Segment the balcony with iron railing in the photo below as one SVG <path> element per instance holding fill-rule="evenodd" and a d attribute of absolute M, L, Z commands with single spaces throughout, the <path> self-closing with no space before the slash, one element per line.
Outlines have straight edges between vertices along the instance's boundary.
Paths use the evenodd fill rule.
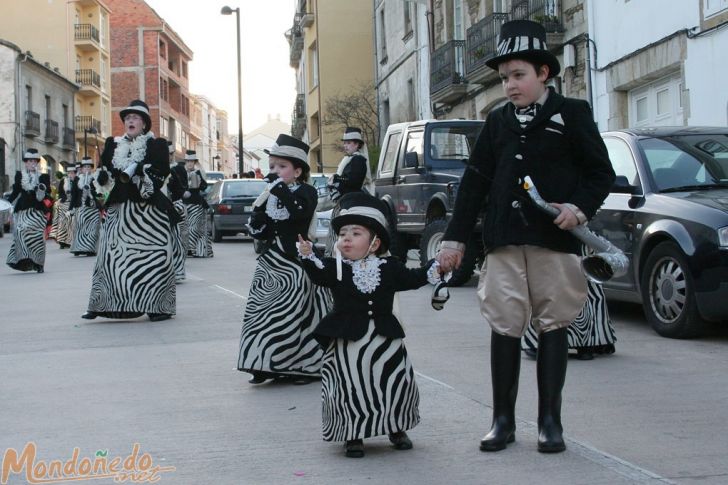
<path fill-rule="evenodd" d="M 82 86 L 78 93 L 85 94 L 91 92 L 95 94 L 100 94 L 101 84 L 101 76 L 95 71 L 91 69 L 81 69 L 76 71 L 76 83 Z"/>
<path fill-rule="evenodd" d="M 430 69 L 430 93 L 433 102 L 448 103 L 460 97 L 466 93 L 468 88 L 465 76 L 464 59 L 465 41 L 461 40 L 452 40 L 437 49 L 432 53 Z"/>
<path fill-rule="evenodd" d="M 547 33 L 547 46 L 550 48 L 558 47 L 563 41 L 564 29 L 562 21 L 561 0 L 520 0 L 513 3 L 511 7 L 511 20 L 518 20 L 525 19 L 534 21 L 543 25 Z"/>
<path fill-rule="evenodd" d="M 40 115 L 32 111 L 28 110 L 29 111 L 25 111 L 25 115 L 24 132 L 26 136 L 40 136 Z"/>
<path fill-rule="evenodd" d="M 62 146 L 66 148 L 75 148 L 75 130 L 71 128 L 65 127 L 64 126 L 63 131 L 62 140 Z"/>
<path fill-rule="evenodd" d="M 100 48 L 100 39 L 99 30 L 94 25 L 88 24 L 74 24 L 74 35 L 75 45 L 83 50 L 94 50 Z"/>
<path fill-rule="evenodd" d="M 509 13 L 496 12 L 487 16 L 471 26 L 466 33 L 467 43 L 465 61 L 465 69 L 468 81 L 472 83 L 484 83 L 490 80 L 497 80 L 497 73 L 486 66 L 486 61 L 496 55 L 498 38 L 501 25 L 509 20 Z"/>
<path fill-rule="evenodd" d="M 305 131 L 306 125 L 306 119 L 305 94 L 298 94 L 296 98 L 292 115 L 292 126 L 291 131 L 293 136 L 300 138 Z"/>
<path fill-rule="evenodd" d="M 59 140 L 59 122 L 47 119 L 45 121 L 45 139 L 46 143 L 53 144 L 57 143 Z"/>
<path fill-rule="evenodd" d="M 97 134 L 101 132 L 101 124 L 100 120 L 98 120 L 91 116 L 76 116 L 75 121 L 75 133 L 77 137 L 83 138 L 84 130 L 89 131 L 95 130 Z"/>

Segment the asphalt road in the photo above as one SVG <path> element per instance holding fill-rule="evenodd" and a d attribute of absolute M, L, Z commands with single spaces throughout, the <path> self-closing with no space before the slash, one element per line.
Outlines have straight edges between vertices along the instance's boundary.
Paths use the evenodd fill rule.
<path fill-rule="evenodd" d="M 490 425 L 489 331 L 478 314 L 473 285 L 454 290 L 445 310 L 436 313 L 429 306 L 430 288 L 401 295 L 408 347 L 420 388 L 422 421 L 410 434 L 416 447 L 410 451 L 393 451 L 385 436 L 365 441 L 366 457 L 360 460 L 344 458 L 342 445 L 321 440 L 320 384 L 300 386 L 275 382 L 253 387 L 247 383 L 248 375 L 235 370 L 242 311 L 255 262 L 251 241 L 235 238 L 214 245 L 215 258 L 188 260 L 188 280 L 178 286 L 177 317 L 165 322 L 151 323 L 144 317 L 132 321 L 81 320 L 87 302 L 93 258 L 73 257 L 49 241 L 45 274 L 18 273 L 3 265 L 0 269 L 0 452 L 8 467 L 8 449 L 20 451 L 31 441 L 37 446 L 36 462 L 69 461 L 76 447 L 80 458 L 101 455 L 126 458 L 136 442 L 155 466 L 175 468 L 158 472 L 159 483 L 192 484 L 292 484 L 375 483 L 434 484 L 612 484 L 636 482 L 728 484 L 728 328 L 719 328 L 709 337 L 685 342 L 660 338 L 646 324 L 638 306 L 609 305 L 618 338 L 616 354 L 587 361 L 570 360 L 564 397 L 563 415 L 568 451 L 553 456 L 537 453 L 535 362 L 524 358 L 517 410 L 518 423 L 517 442 L 499 453 L 480 453 L 477 444 Z M 19 474 L 10 470 L 8 483 L 25 483 L 25 469 Z M 12 235 L 0 239 L 0 257 L 6 257 Z M 114 483 L 109 477 L 83 483 Z"/>

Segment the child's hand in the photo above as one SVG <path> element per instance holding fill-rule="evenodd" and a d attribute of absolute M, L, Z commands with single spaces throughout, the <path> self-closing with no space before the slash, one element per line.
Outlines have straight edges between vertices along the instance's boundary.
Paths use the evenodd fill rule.
<path fill-rule="evenodd" d="M 298 249 L 299 253 L 303 256 L 309 256 L 313 251 L 313 246 L 312 242 L 304 240 L 299 233 L 298 238 L 299 247 Z"/>
<path fill-rule="evenodd" d="M 565 230 L 570 230 L 580 224 L 576 215 L 567 205 L 563 204 L 555 203 L 551 203 L 550 205 L 560 210 L 560 214 L 554 219 L 554 224 L 556 224 L 560 229 Z"/>

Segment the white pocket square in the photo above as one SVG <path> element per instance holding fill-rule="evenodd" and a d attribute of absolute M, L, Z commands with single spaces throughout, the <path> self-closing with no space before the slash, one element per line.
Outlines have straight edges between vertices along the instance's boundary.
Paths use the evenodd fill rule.
<path fill-rule="evenodd" d="M 556 113 L 558 114 L 555 114 L 549 119 L 557 124 L 564 125 L 564 121 L 560 113 Z"/>

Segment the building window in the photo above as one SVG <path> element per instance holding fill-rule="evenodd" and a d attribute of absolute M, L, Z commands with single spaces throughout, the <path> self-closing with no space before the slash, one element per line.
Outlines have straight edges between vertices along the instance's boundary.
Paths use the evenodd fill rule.
<path fill-rule="evenodd" d="M 159 56 L 165 59 L 167 58 L 166 47 L 166 43 L 162 40 L 160 38 L 159 45 Z"/>
<path fill-rule="evenodd" d="M 411 6 L 410 2 L 403 2 L 404 12 L 404 39 L 408 38 L 412 35 L 413 31 L 411 12 Z"/>
<path fill-rule="evenodd" d="M 110 114 L 109 103 L 105 102 L 102 102 L 101 107 L 101 133 L 104 134 L 110 133 L 108 125 L 108 121 L 106 121 L 110 119 Z"/>
<path fill-rule="evenodd" d="M 181 64 L 182 68 L 182 76 L 185 78 L 189 77 L 188 76 L 188 67 L 187 62 L 183 61 L 182 62 Z"/>
<path fill-rule="evenodd" d="M 389 99 L 383 100 L 381 118 L 382 122 L 382 130 L 386 130 L 390 123 L 390 104 Z"/>
<path fill-rule="evenodd" d="M 680 126 L 684 125 L 682 104 L 681 100 L 682 94 L 682 86 L 679 75 L 672 75 L 628 92 L 630 127 L 653 126 Z"/>
<path fill-rule="evenodd" d="M 168 82 L 165 78 L 160 78 L 160 96 L 162 100 L 167 101 L 168 101 L 169 94 L 168 89 Z"/>
<path fill-rule="evenodd" d="M 30 85 L 26 85 L 26 93 L 25 91 L 26 99 L 25 98 L 26 106 L 26 110 L 31 111 L 33 110 L 32 97 L 32 88 Z"/>
<path fill-rule="evenodd" d="M 47 120 L 51 119 L 51 97 L 47 95 L 45 97 L 45 119 Z"/>
<path fill-rule="evenodd" d="M 417 119 L 416 110 L 416 98 L 414 86 L 413 79 L 410 78 L 407 82 L 408 104 L 408 117 L 407 121 L 413 121 Z"/>
<path fill-rule="evenodd" d="M 99 33 L 100 43 L 101 47 L 106 47 L 108 44 L 106 37 L 107 35 L 107 16 L 105 12 L 101 12 L 99 20 Z"/>
<path fill-rule="evenodd" d="M 703 9 L 703 17 L 706 18 L 720 13 L 727 9 L 728 9 L 728 0 L 704 0 Z"/>
<path fill-rule="evenodd" d="M 68 105 L 64 104 L 62 106 L 62 126 L 66 128 L 68 128 Z"/>
<path fill-rule="evenodd" d="M 317 45 L 313 44 L 309 49 L 309 84 L 312 89 L 318 86 L 319 81 L 318 78 L 318 60 Z"/>
<path fill-rule="evenodd" d="M 384 8 L 381 8 L 379 16 L 379 32 L 380 54 L 381 58 L 379 63 L 386 63 L 387 59 L 386 31 L 385 26 L 385 13 Z"/>
<path fill-rule="evenodd" d="M 167 118 L 163 117 L 161 118 L 160 129 L 160 136 L 167 138 L 169 137 L 169 122 Z"/>

